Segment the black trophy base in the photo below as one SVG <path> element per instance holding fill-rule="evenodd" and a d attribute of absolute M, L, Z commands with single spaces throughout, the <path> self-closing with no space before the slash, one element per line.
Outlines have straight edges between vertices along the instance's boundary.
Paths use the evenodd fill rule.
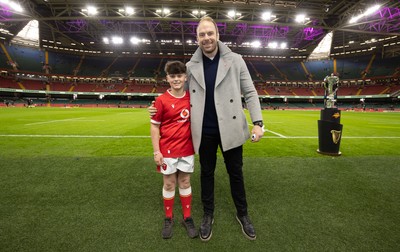
<path fill-rule="evenodd" d="M 325 155 L 336 156 L 341 156 L 342 153 L 339 151 L 337 153 L 327 152 L 320 151 L 318 148 L 317 151 L 319 154 Z"/>
<path fill-rule="evenodd" d="M 343 126 L 340 122 L 341 112 L 336 108 L 326 108 L 321 110 L 321 120 L 318 120 L 318 133 L 319 147 L 317 150 L 318 153 L 325 155 L 336 156 L 340 156 L 342 153 L 339 151 L 342 133 Z"/>

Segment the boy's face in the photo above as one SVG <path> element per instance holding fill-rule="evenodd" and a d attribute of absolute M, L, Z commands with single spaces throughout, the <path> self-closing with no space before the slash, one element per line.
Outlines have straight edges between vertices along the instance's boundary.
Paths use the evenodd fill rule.
<path fill-rule="evenodd" d="M 180 73 L 182 74 L 167 74 L 167 80 L 170 85 L 172 89 L 176 90 L 180 90 L 184 88 L 184 86 L 186 79 L 186 74 L 184 73 Z"/>

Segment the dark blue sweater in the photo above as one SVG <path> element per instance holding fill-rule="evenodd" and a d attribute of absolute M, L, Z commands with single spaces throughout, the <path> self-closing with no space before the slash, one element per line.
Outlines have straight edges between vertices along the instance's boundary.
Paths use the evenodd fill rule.
<path fill-rule="evenodd" d="M 217 135 L 219 134 L 217 113 L 216 113 L 214 97 L 214 93 L 216 78 L 220 56 L 218 51 L 213 60 L 209 59 L 208 57 L 203 54 L 203 62 L 204 72 L 206 91 L 206 96 L 202 130 L 203 134 L 208 135 Z"/>

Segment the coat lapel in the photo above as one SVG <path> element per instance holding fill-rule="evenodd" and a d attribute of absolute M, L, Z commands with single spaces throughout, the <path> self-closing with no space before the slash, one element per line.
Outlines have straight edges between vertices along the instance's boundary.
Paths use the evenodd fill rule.
<path fill-rule="evenodd" d="M 227 74 L 232 64 L 232 58 L 226 55 L 230 50 L 229 48 L 225 46 L 222 42 L 218 42 L 218 44 L 220 52 L 220 60 L 218 65 L 218 69 L 217 73 L 215 86 L 217 87 L 220 84 Z"/>
<path fill-rule="evenodd" d="M 192 65 L 190 69 L 192 76 L 200 86 L 204 89 L 205 89 L 204 69 L 202 59 L 202 53 L 200 49 L 201 48 L 198 48 L 193 56 L 191 60 Z"/>

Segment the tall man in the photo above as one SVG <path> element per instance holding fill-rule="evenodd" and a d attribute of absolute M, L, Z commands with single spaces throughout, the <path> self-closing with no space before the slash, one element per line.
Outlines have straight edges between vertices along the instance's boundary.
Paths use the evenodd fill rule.
<path fill-rule="evenodd" d="M 252 141 L 258 142 L 263 135 L 263 124 L 261 110 L 258 95 L 246 65 L 241 56 L 233 52 L 219 40 L 219 34 L 215 21 L 209 17 L 205 17 L 200 20 L 197 30 L 197 40 L 199 47 L 187 65 L 187 87 L 190 93 L 191 111 L 191 129 L 194 148 L 199 157 L 201 168 L 201 198 L 203 205 L 204 214 L 200 228 L 200 238 L 204 241 L 208 241 L 212 235 L 212 227 L 214 220 L 214 174 L 216 166 L 218 146 L 221 149 L 230 181 L 231 194 L 237 211 L 236 218 L 241 226 L 243 233 L 248 239 L 255 240 L 256 234 L 248 214 L 247 203 L 242 169 L 243 165 L 243 145 L 250 136 L 248 125 L 243 111 L 242 100 L 243 95 L 253 123 L 252 134 Z M 154 113 L 155 109 L 149 108 L 149 113 Z"/>

